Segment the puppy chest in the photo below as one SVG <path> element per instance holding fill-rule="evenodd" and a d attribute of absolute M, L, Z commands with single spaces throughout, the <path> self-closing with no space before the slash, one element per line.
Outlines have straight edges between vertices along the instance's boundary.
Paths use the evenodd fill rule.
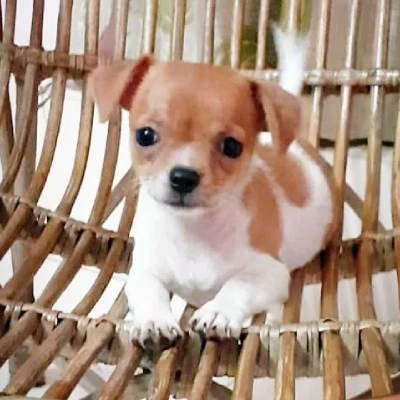
<path fill-rule="evenodd" d="M 170 267 L 172 274 L 172 278 L 169 284 L 170 290 L 183 298 L 194 306 L 199 306 L 214 297 L 224 284 L 233 277 L 248 264 L 243 255 L 247 250 L 242 249 L 241 256 L 237 250 L 241 248 L 240 243 L 232 243 L 230 250 L 223 246 L 219 251 L 213 251 L 206 248 L 188 244 L 186 248 L 180 254 L 175 256 L 175 262 L 171 263 Z"/>
<path fill-rule="evenodd" d="M 170 267 L 175 280 L 182 286 L 195 287 L 205 291 L 210 290 L 218 286 L 224 281 L 233 275 L 237 269 L 241 267 L 243 261 L 238 255 L 238 250 L 243 247 L 237 242 L 222 243 L 219 248 L 216 243 L 212 243 L 212 238 L 210 238 L 210 243 L 198 242 L 192 242 L 189 238 L 183 245 L 171 250 L 168 255 Z"/>

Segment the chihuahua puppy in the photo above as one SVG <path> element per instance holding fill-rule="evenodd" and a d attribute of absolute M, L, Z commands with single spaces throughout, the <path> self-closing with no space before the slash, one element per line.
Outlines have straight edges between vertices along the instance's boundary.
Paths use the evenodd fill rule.
<path fill-rule="evenodd" d="M 91 74 L 92 89 L 102 122 L 107 120 L 118 105 L 129 112 L 130 136 L 133 169 L 141 183 L 133 230 L 135 241 L 132 265 L 125 288 L 130 309 L 133 313 L 132 338 L 143 344 L 149 341 L 157 342 L 163 337 L 172 341 L 183 333 L 171 310 L 170 294 L 175 293 L 197 308 L 190 322 L 191 329 L 200 333 L 216 335 L 221 338 L 238 337 L 244 322 L 255 313 L 278 310 L 287 298 L 291 271 L 310 261 L 326 244 L 333 229 L 333 186 L 315 149 L 299 138 L 301 110 L 298 95 L 302 86 L 305 58 L 305 40 L 278 31 L 277 40 L 281 67 L 281 86 L 270 82 L 256 82 L 227 67 L 179 62 L 158 62 L 146 55 L 135 61 L 126 60 L 99 67 Z"/>

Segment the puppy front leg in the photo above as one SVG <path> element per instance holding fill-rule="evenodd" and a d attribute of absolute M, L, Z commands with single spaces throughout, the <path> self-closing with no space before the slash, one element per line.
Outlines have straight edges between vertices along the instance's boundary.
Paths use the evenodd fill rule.
<path fill-rule="evenodd" d="M 170 302 L 169 292 L 159 279 L 148 273 L 131 270 L 125 288 L 129 308 L 133 315 L 133 323 L 130 332 L 131 340 L 136 340 L 143 346 L 151 344 L 157 344 L 164 338 L 172 342 L 182 335 L 182 332 L 172 313 Z"/>
<path fill-rule="evenodd" d="M 238 338 L 244 323 L 246 319 L 259 312 L 279 310 L 284 302 L 287 298 L 289 286 L 290 274 L 287 268 L 281 263 L 271 258 L 265 262 L 265 255 L 262 263 L 256 263 L 245 270 L 240 272 L 225 283 L 215 297 L 206 303 L 195 312 L 190 322 L 191 330 L 201 333 L 215 335 L 220 338 L 231 337 Z"/>

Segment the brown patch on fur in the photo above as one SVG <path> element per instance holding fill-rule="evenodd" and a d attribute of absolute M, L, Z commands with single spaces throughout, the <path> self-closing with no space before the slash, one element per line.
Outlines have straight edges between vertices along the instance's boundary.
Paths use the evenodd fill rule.
<path fill-rule="evenodd" d="M 308 200 L 309 196 L 306 183 L 306 178 L 300 162 L 288 153 L 281 155 L 277 154 L 272 148 L 261 146 L 257 150 L 257 154 L 268 168 L 276 183 L 281 187 L 289 201 L 299 207 L 305 206 Z M 265 225 L 272 227 L 278 226 L 278 230 L 267 228 L 271 230 L 268 239 L 273 241 L 266 246 L 263 247 L 269 251 L 265 251 L 276 257 L 275 253 L 271 253 L 271 247 L 278 246 L 274 251 L 278 254 L 282 238 L 279 224 L 270 215 L 264 219 L 264 212 L 271 213 L 272 209 L 277 219 L 279 216 L 279 211 L 276 204 L 276 200 L 269 186 L 267 179 L 263 175 L 263 181 L 259 178 L 253 179 L 254 185 L 253 193 L 246 188 L 247 196 L 253 195 L 256 199 L 251 200 L 247 199 L 247 203 L 260 201 L 262 207 L 264 204 L 267 209 L 253 208 L 251 210 L 253 216 L 254 226 L 250 228 L 251 232 L 249 236 L 261 234 L 257 232 Z M 337 196 L 337 191 L 333 180 L 331 168 L 325 164 L 318 150 L 306 140 L 297 138 L 297 142 L 311 159 L 318 165 L 326 177 L 332 196 L 332 211 L 333 217 L 332 222 L 328 225 L 323 242 L 322 249 L 326 247 L 331 239 L 336 229 L 338 221 L 338 215 L 335 207 Z M 257 245 L 260 246 L 259 239 L 256 238 Z M 276 239 L 272 234 L 278 235 Z M 261 237 L 266 236 L 262 232 Z M 257 224 L 261 224 L 259 228 Z"/>
<path fill-rule="evenodd" d="M 272 147 L 260 146 L 256 150 L 258 155 L 267 167 L 276 183 L 281 187 L 287 199 L 297 207 L 301 207 L 305 206 L 309 198 L 306 178 L 301 164 L 295 157 L 288 153 L 281 155 L 274 151 Z"/>
<path fill-rule="evenodd" d="M 249 227 L 250 245 L 260 252 L 269 254 L 279 260 L 279 251 L 282 239 L 282 235 L 279 210 L 276 200 L 268 181 L 263 171 L 258 169 L 253 175 L 251 180 L 245 188 L 243 195 L 243 201 L 245 206 L 249 211 L 252 216 Z"/>

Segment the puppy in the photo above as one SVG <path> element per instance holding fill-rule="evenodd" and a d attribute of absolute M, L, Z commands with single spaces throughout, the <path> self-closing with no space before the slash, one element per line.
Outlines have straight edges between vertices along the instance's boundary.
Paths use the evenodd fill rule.
<path fill-rule="evenodd" d="M 125 288 L 130 310 L 134 316 L 132 338 L 142 344 L 150 340 L 156 342 L 162 337 L 173 340 L 181 334 L 181 328 L 171 312 L 170 293 L 175 293 L 197 308 L 189 324 L 194 331 L 221 337 L 238 337 L 245 320 L 254 314 L 279 308 L 287 298 L 291 271 L 310 261 L 326 244 L 333 229 L 333 188 L 315 149 L 298 138 L 301 111 L 297 95 L 301 89 L 304 69 L 304 44 L 298 38 L 278 32 L 277 40 L 282 69 L 281 87 L 273 83 L 253 81 L 226 67 L 178 62 L 157 63 L 149 56 L 144 56 L 135 62 L 128 60 L 97 68 L 91 75 L 92 90 L 102 122 L 108 120 L 116 106 L 129 111 L 130 139 L 133 167 L 141 183 L 133 231 L 135 242 L 132 265 Z"/>

